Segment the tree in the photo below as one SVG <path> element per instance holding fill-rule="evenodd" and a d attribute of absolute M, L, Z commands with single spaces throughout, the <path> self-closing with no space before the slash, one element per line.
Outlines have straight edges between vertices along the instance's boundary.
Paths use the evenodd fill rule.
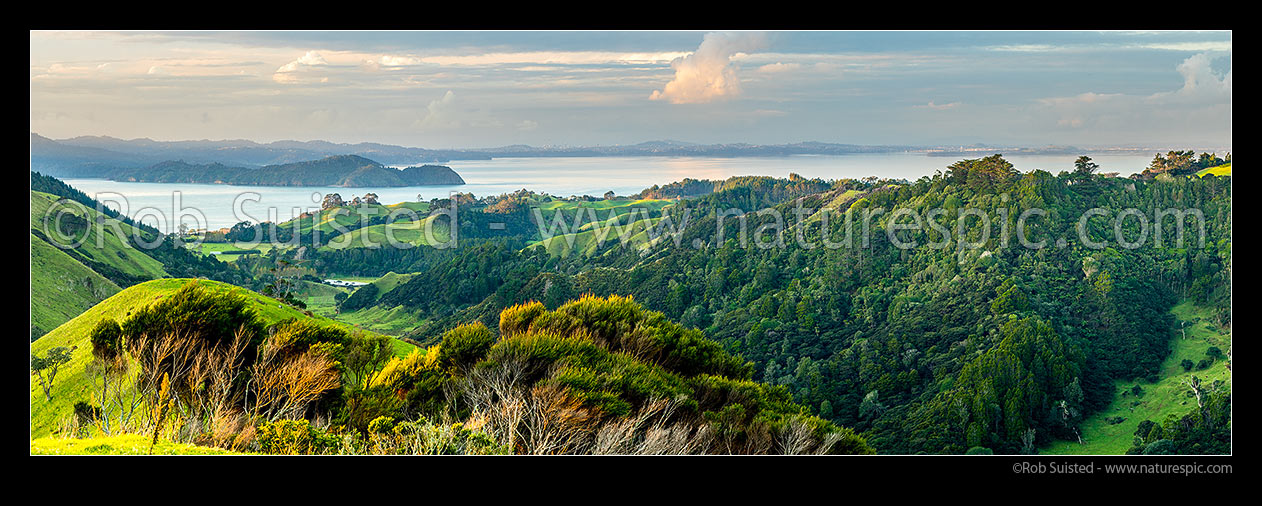
<path fill-rule="evenodd" d="M 266 287 L 264 293 L 273 295 L 285 302 L 295 306 L 297 301 L 292 295 L 302 284 L 302 277 L 305 271 L 302 265 L 308 261 L 300 259 L 301 251 L 299 257 L 292 261 L 286 260 L 278 260 L 276 267 L 269 269 L 270 273 L 274 276 L 274 282 Z"/>
<path fill-rule="evenodd" d="M 863 419 L 869 419 L 879 417 L 882 412 L 886 409 L 885 405 L 879 401 L 879 393 L 876 389 L 865 395 L 859 409 L 859 416 Z"/>
<path fill-rule="evenodd" d="M 321 211 L 343 206 L 344 203 L 340 194 L 336 193 L 325 194 L 322 202 Z"/>
<path fill-rule="evenodd" d="M 94 357 L 105 362 L 115 362 L 122 353 L 123 339 L 123 331 L 120 325 L 111 318 L 104 318 L 96 323 L 89 336 Z"/>
<path fill-rule="evenodd" d="M 344 349 L 344 355 L 342 359 L 343 368 L 350 378 L 351 385 L 362 385 L 363 381 L 372 371 L 386 362 L 393 355 L 393 348 L 389 337 L 378 335 L 352 335 Z"/>
<path fill-rule="evenodd" d="M 1200 168 L 1197 164 L 1194 151 L 1189 150 L 1185 151 L 1169 151 L 1164 157 L 1159 154 L 1155 156 L 1149 167 L 1144 170 L 1143 174 L 1148 177 L 1155 176 L 1159 174 L 1168 173 L 1172 175 L 1185 175 L 1193 173 Z"/>
<path fill-rule="evenodd" d="M 1161 439 L 1150 443 L 1143 451 L 1143 455 L 1173 455 L 1178 453 L 1173 442 L 1165 439 Z"/>
<path fill-rule="evenodd" d="M 1098 170 L 1099 166 L 1093 162 L 1091 158 L 1086 156 L 1080 156 L 1075 162 L 1075 173 L 1080 176 L 1089 176 L 1094 174 Z"/>
<path fill-rule="evenodd" d="M 36 375 L 47 400 L 52 400 L 51 392 L 54 380 L 60 367 L 70 361 L 73 351 L 78 347 L 54 347 L 47 352 L 43 358 L 31 353 L 31 374 Z"/>

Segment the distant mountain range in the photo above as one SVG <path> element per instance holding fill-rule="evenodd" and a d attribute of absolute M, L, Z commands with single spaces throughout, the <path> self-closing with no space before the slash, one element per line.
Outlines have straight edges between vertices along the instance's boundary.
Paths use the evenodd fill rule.
<path fill-rule="evenodd" d="M 437 165 L 410 166 L 400 170 L 359 155 L 349 154 L 324 155 L 320 152 L 298 149 L 272 154 L 281 158 L 292 156 L 310 156 L 314 159 L 255 166 L 231 166 L 219 161 L 200 163 L 186 159 L 171 160 L 163 157 L 184 155 L 190 152 L 168 145 L 181 143 L 156 143 L 146 140 L 113 142 L 96 138 L 98 145 L 84 145 L 51 140 L 32 133 L 31 140 L 31 170 L 58 177 L 100 178 L 121 181 L 173 183 L 294 186 L 386 187 L 465 184 L 463 179 L 449 167 Z M 256 149 L 252 156 L 257 160 L 270 149 L 286 150 L 278 147 Z M 211 145 L 195 143 L 191 150 L 209 150 Z M 123 146 L 128 152 L 107 149 L 99 145 Z M 241 152 L 225 157 L 230 160 L 239 159 Z M 139 147 L 152 144 L 148 151 Z M 225 151 L 232 152 L 231 147 L 224 146 Z"/>
<path fill-rule="evenodd" d="M 354 155 L 370 159 L 388 166 L 400 166 L 447 162 L 460 152 L 403 147 L 372 143 L 338 144 L 322 141 L 280 141 L 263 144 L 247 140 L 201 141 L 156 141 L 149 139 L 122 140 L 110 137 L 77 137 L 69 139 L 53 140 L 31 132 L 32 169 L 55 174 L 59 169 L 67 177 L 74 177 L 64 172 L 89 173 L 102 168 L 147 167 L 164 161 L 181 160 L 193 164 L 223 164 L 236 167 L 254 168 L 313 160 L 339 155 Z M 480 155 L 483 160 L 490 155 Z"/>
<path fill-rule="evenodd" d="M 171 160 L 181 160 L 193 164 L 215 164 L 252 168 L 312 160 L 338 155 L 356 155 L 390 166 L 448 162 L 452 160 L 483 160 L 500 157 L 673 156 L 779 156 L 799 154 L 839 154 L 904 152 L 925 149 L 911 146 L 872 146 L 815 142 L 769 145 L 743 143 L 707 145 L 667 140 L 652 141 L 628 145 L 596 146 L 544 146 L 514 145 L 491 148 L 436 150 L 371 143 L 341 144 L 324 141 L 281 141 L 261 143 L 245 140 L 156 141 L 149 139 L 126 140 L 109 137 L 87 136 L 55 140 L 31 133 L 32 168 L 55 174 L 60 171 L 67 177 L 97 171 L 103 168 L 144 167 Z"/>
<path fill-rule="evenodd" d="M 595 146 L 544 146 L 514 145 L 492 148 L 435 150 L 373 143 L 343 144 L 321 141 L 281 141 L 262 143 L 245 140 L 156 141 L 149 139 L 124 140 L 110 137 L 88 136 L 54 140 L 31 132 L 31 169 L 61 177 L 118 177 L 121 173 L 140 181 L 156 177 L 179 179 L 181 171 L 190 167 L 199 174 L 218 174 L 231 168 L 274 170 L 285 165 L 342 156 L 358 157 L 379 166 L 392 167 L 443 163 L 455 160 L 481 160 L 510 157 L 688 156 L 729 157 L 807 155 L 834 155 L 913 152 L 934 156 L 980 157 L 995 153 L 1060 155 L 1104 152 L 1139 154 L 1156 153 L 1162 149 L 1133 147 L 1084 149 L 1072 146 L 1017 147 L 976 144 L 967 146 L 866 145 L 808 142 L 769 145 L 744 143 L 718 144 L 699 144 L 669 140 L 660 140 L 627 145 Z M 360 173 L 346 180 L 330 175 L 321 176 L 322 180 L 336 179 L 340 183 L 352 184 L 362 180 L 393 180 L 381 171 L 354 165 L 353 159 L 338 159 L 331 164 Z M 405 181 L 425 173 L 428 177 L 449 178 L 433 168 L 400 177 Z M 247 180 L 262 178 L 257 174 L 241 172 L 224 180 Z M 168 165 L 177 159 L 187 166 Z M 120 169 L 147 169 L 128 172 Z M 276 180 L 295 180 L 278 176 Z M 339 175 L 349 177 L 350 171 Z"/>
<path fill-rule="evenodd" d="M 449 167 L 433 165 L 408 167 L 401 170 L 384 166 L 378 162 L 356 155 L 334 155 L 315 160 L 265 166 L 260 168 L 229 167 L 219 163 L 194 164 L 183 161 L 168 161 L 141 168 L 120 168 L 108 172 L 103 176 L 111 180 L 146 182 L 280 186 L 390 187 L 435 185 L 464 185 L 463 179 Z"/>

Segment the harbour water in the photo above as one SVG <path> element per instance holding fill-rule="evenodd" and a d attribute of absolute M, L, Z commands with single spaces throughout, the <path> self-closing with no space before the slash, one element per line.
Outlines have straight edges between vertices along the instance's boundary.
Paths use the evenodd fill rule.
<path fill-rule="evenodd" d="M 325 193 L 337 193 L 346 200 L 372 192 L 384 204 L 446 197 L 452 192 L 467 192 L 479 196 L 497 195 L 525 189 L 561 197 L 573 195 L 601 195 L 610 190 L 619 195 L 631 195 L 654 185 L 662 185 L 685 179 L 723 179 L 734 176 L 755 175 L 786 177 L 791 173 L 829 180 L 872 176 L 912 180 L 931 175 L 958 160 L 954 157 L 932 157 L 919 153 L 835 155 L 800 155 L 780 157 L 600 157 L 500 158 L 488 160 L 453 161 L 448 163 L 468 184 L 461 185 L 373 188 L 250 186 L 121 182 L 98 179 L 65 179 L 67 183 L 123 213 L 164 230 L 175 230 L 181 222 L 192 228 L 218 229 L 244 221 L 286 221 L 306 211 L 318 209 Z M 1055 173 L 1072 168 L 1077 155 L 1018 155 L 1005 157 L 1020 171 L 1040 169 Z M 1100 167 L 1101 172 L 1119 172 L 1124 175 L 1141 171 L 1151 159 L 1151 155 L 1095 155 L 1088 153 Z"/>

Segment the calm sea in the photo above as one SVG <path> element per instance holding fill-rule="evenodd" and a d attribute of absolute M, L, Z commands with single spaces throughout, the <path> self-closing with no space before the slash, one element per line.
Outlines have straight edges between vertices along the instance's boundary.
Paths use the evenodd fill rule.
<path fill-rule="evenodd" d="M 65 179 L 68 184 L 128 215 L 167 231 L 176 228 L 181 221 L 192 228 L 222 228 L 243 221 L 283 221 L 317 208 L 325 193 L 337 193 L 347 200 L 373 191 L 384 204 L 446 197 L 451 192 L 470 192 L 478 196 L 498 195 L 522 189 L 548 193 L 555 196 L 600 195 L 610 190 L 619 195 L 631 195 L 656 184 L 661 185 L 684 179 L 724 179 L 732 176 L 755 175 L 786 177 L 792 172 L 808 178 L 837 179 L 873 176 L 914 180 L 941 170 L 958 159 L 951 157 L 931 157 L 916 153 L 864 154 L 837 156 L 799 155 L 794 156 L 721 158 L 701 157 L 605 157 L 505 158 L 447 163 L 466 180 L 466 185 L 383 188 L 293 187 L 118 182 L 99 179 Z M 1043 169 L 1053 173 L 1072 169 L 1077 155 L 1013 156 L 1005 157 L 1021 171 Z M 1152 156 L 1126 155 L 1091 155 L 1103 172 L 1135 173 L 1147 166 Z"/>

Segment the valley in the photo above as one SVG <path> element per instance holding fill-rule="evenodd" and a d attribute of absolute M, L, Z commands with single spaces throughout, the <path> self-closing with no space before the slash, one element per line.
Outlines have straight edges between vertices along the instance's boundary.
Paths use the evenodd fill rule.
<path fill-rule="evenodd" d="M 775 440 L 793 424 L 807 424 L 822 441 L 850 441 L 803 448 L 823 452 L 1119 454 L 1171 447 L 1221 451 L 1222 431 L 1207 422 L 1230 393 L 1230 176 L 1118 178 L 1081 170 L 1019 173 L 1000 156 L 959 161 L 934 177 L 916 181 L 745 177 L 657 186 L 629 196 L 561 197 L 529 191 L 381 204 L 335 205 L 276 225 L 241 223 L 219 233 L 178 238 L 195 243 L 147 249 L 134 247 L 161 235 L 86 209 L 70 213 L 88 224 L 102 219 L 112 227 L 92 228 L 84 245 L 60 249 L 42 237 L 46 210 L 74 196 L 32 191 L 32 262 L 58 291 L 32 291 L 32 355 L 43 356 L 58 348 L 72 350 L 47 395 L 32 378 L 32 452 L 86 452 L 39 438 L 81 430 L 88 421 L 74 412 L 102 386 L 92 371 L 95 327 L 104 320 L 126 321 L 136 311 L 191 289 L 242 296 L 263 326 L 285 333 L 292 320 L 360 336 L 326 341 L 331 346 L 351 346 L 358 339 L 385 339 L 391 352 L 368 363 L 377 376 L 344 376 L 327 408 L 338 420 L 312 433 L 351 452 L 377 415 L 398 422 L 427 413 L 461 414 L 461 401 L 437 386 L 480 381 L 467 366 L 503 367 L 510 347 L 548 345 L 555 368 L 535 388 L 565 388 L 581 416 L 601 425 L 652 413 L 661 395 L 689 398 L 675 423 L 692 435 L 676 449 L 755 451 L 754 432 Z M 1204 226 L 1205 244 L 1091 248 L 1087 240 L 1051 249 L 1014 248 L 1010 239 L 983 232 L 981 243 L 952 250 L 899 247 L 902 242 L 930 243 L 946 238 L 933 229 L 898 230 L 894 216 L 916 209 L 944 208 L 941 225 L 962 238 L 979 237 L 981 222 L 964 222 L 958 209 L 970 207 L 998 217 L 1003 204 L 1057 211 L 1031 230 L 1045 237 L 1073 237 L 1080 211 L 1099 206 L 1196 206 L 1204 223 L 1158 222 L 1167 238 Z M 456 370 L 440 365 L 453 346 L 473 346 Z M 1135 447 L 1134 434 L 1144 421 L 1168 428 Z M 524 310 L 548 327 L 516 327 L 506 319 Z M 707 405 L 715 390 L 755 388 L 755 392 Z M 390 402 L 375 384 L 390 376 L 393 388 L 407 396 Z M 847 238 L 865 219 L 874 229 L 843 246 L 824 246 Z M 697 373 L 714 366 L 725 383 L 716 386 Z M 1202 405 L 1190 396 L 1190 377 L 1197 376 Z M 1092 226 L 1095 241 L 1108 237 L 1113 227 Z M 33 173 L 33 187 L 62 188 Z M 331 286 L 326 278 L 362 282 L 363 286 Z M 459 446 L 469 452 L 499 452 L 498 447 Z M 604 349 L 571 348 L 592 338 Z M 104 440 L 92 448 L 122 447 L 118 441 Z M 257 451 L 258 446 L 228 446 L 229 451 Z M 733 439 L 713 439 L 730 425 Z M 604 354 L 629 353 L 633 363 Z"/>

